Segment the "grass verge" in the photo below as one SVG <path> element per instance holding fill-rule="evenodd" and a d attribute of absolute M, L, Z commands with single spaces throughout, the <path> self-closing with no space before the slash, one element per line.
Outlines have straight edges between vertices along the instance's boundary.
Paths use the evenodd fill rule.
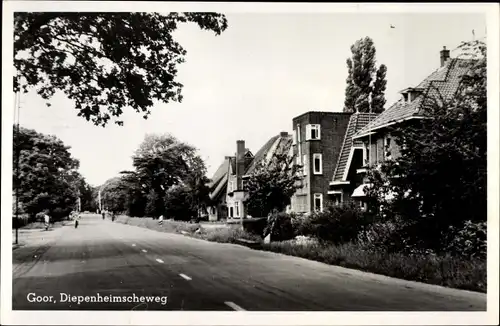
<path fill-rule="evenodd" d="M 428 255 L 418 255 L 410 256 L 398 253 L 384 253 L 367 250 L 355 243 L 339 245 L 324 244 L 315 242 L 298 243 L 294 241 L 262 243 L 259 249 L 321 262 L 332 265 L 336 265 L 408 280 L 479 292 L 486 292 L 486 261 L 479 260 L 473 261 L 465 261 L 449 256 L 444 257 Z M 244 232 L 238 225 L 204 228 L 202 224 L 165 220 L 161 226 L 158 221 L 150 218 L 132 218 L 124 216 L 118 216 L 116 222 L 143 227 L 163 232 L 179 233 L 184 232 L 193 237 L 209 241 L 223 243 L 237 243 L 238 238 L 255 241 L 261 241 L 261 237 Z"/>

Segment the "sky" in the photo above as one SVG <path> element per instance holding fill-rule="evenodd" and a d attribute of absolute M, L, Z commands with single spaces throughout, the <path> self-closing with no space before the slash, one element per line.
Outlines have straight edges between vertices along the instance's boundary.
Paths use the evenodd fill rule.
<path fill-rule="evenodd" d="M 227 155 L 234 155 L 237 140 L 245 140 L 248 148 L 255 153 L 268 139 L 282 131 L 292 132 L 292 118 L 309 111 L 342 112 L 347 74 L 346 60 L 350 55 L 350 47 L 356 40 L 368 36 L 373 39 L 376 49 L 377 66 L 383 63 L 387 66 L 387 80 L 386 99 L 388 105 L 399 99 L 398 91 L 417 84 L 440 66 L 439 52 L 444 46 L 453 51 L 463 40 L 472 40 L 474 30 L 476 39 L 484 37 L 486 32 L 486 19 L 484 15 L 459 13 L 447 14 L 414 13 L 410 14 L 395 13 L 387 14 L 361 13 L 227 13 L 228 27 L 219 37 L 194 25 L 183 25 L 173 35 L 187 51 L 186 62 L 179 66 L 178 80 L 184 85 L 182 103 L 156 104 L 149 119 L 145 121 L 141 115 L 127 108 L 123 116 L 124 126 L 109 124 L 106 128 L 98 127 L 78 116 L 73 103 L 60 93 L 51 99 L 51 108 L 35 93 L 24 94 L 21 98 L 20 125 L 45 133 L 55 135 L 71 148 L 72 155 L 80 161 L 80 171 L 90 184 L 98 186 L 122 171 L 132 169 L 132 156 L 147 133 L 168 133 L 196 147 L 207 165 L 209 178 Z"/>

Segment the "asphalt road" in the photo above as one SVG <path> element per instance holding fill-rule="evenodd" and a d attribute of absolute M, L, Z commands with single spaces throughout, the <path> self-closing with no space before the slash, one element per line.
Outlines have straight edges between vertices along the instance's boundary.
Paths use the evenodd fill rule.
<path fill-rule="evenodd" d="M 50 231 L 33 230 L 36 240 L 13 251 L 13 310 L 194 310 L 307 311 L 486 311 L 486 295 L 395 279 L 268 252 L 262 252 L 235 245 L 212 243 L 175 234 L 163 233 L 100 219 L 98 215 L 84 215 L 77 229 L 70 225 Z M 133 302 L 118 302 L 124 298 Z M 43 302 L 29 302 L 37 299 Z M 152 299 L 158 302 L 145 302 Z M 142 295 L 144 303 L 139 302 Z"/>

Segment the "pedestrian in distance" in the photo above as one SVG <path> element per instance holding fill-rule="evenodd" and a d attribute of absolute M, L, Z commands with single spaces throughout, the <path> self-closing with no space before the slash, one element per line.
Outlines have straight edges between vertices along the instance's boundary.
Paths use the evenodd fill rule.
<path fill-rule="evenodd" d="M 75 226 L 75 228 L 78 228 L 80 217 L 80 215 L 77 211 L 74 216 Z"/>
<path fill-rule="evenodd" d="M 105 213 L 106 212 L 102 211 L 102 219 L 105 220 Z"/>
<path fill-rule="evenodd" d="M 45 230 L 48 231 L 49 227 L 50 220 L 50 216 L 48 215 L 48 211 L 45 211 L 44 214 Z"/>
<path fill-rule="evenodd" d="M 159 222 L 158 222 L 160 226 L 163 224 L 163 219 L 164 219 L 163 215 L 160 215 L 159 220 Z"/>

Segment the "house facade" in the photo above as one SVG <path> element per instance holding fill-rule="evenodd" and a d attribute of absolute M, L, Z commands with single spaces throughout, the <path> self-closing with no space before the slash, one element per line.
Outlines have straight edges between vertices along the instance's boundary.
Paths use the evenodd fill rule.
<path fill-rule="evenodd" d="M 345 134 L 349 124 L 351 113 L 322 112 L 312 111 L 293 118 L 293 145 L 292 149 L 298 165 L 302 166 L 302 170 L 303 178 L 301 182 L 300 187 L 291 198 L 290 211 L 300 213 L 309 213 L 315 211 L 322 211 L 325 206 L 328 199 L 329 183 L 333 176 L 338 159 L 342 149 Z"/>
<path fill-rule="evenodd" d="M 364 160 L 361 166 L 357 161 L 350 164 L 358 164 L 349 168 L 352 170 L 356 169 L 358 173 L 356 180 L 363 180 L 353 192 L 353 197 L 363 202 L 366 197 L 365 187 L 369 186 L 366 179 L 366 172 L 368 167 L 378 166 L 385 161 L 398 158 L 401 150 L 394 137 L 390 132 L 391 127 L 397 126 L 407 126 L 427 117 L 425 107 L 430 103 L 436 102 L 439 104 L 454 97 L 459 87 L 462 76 L 470 70 L 470 59 L 451 59 L 449 50 L 444 48 L 440 53 L 440 67 L 415 87 L 409 87 L 401 91 L 401 98 L 355 134 L 352 138 L 358 147 L 361 142 Z"/>
<path fill-rule="evenodd" d="M 234 156 L 226 156 L 224 161 L 214 174 L 210 186 L 210 194 L 211 204 L 209 208 L 209 220 L 213 221 L 225 219 L 229 220 L 240 219 L 248 217 L 248 212 L 245 203 L 248 196 L 244 189 L 244 181 L 257 169 L 260 164 L 266 164 L 271 162 L 273 156 L 279 153 L 291 153 L 292 136 L 286 132 L 282 132 L 270 138 L 254 155 L 245 146 L 245 140 L 238 140 L 236 143 L 236 152 Z"/>

